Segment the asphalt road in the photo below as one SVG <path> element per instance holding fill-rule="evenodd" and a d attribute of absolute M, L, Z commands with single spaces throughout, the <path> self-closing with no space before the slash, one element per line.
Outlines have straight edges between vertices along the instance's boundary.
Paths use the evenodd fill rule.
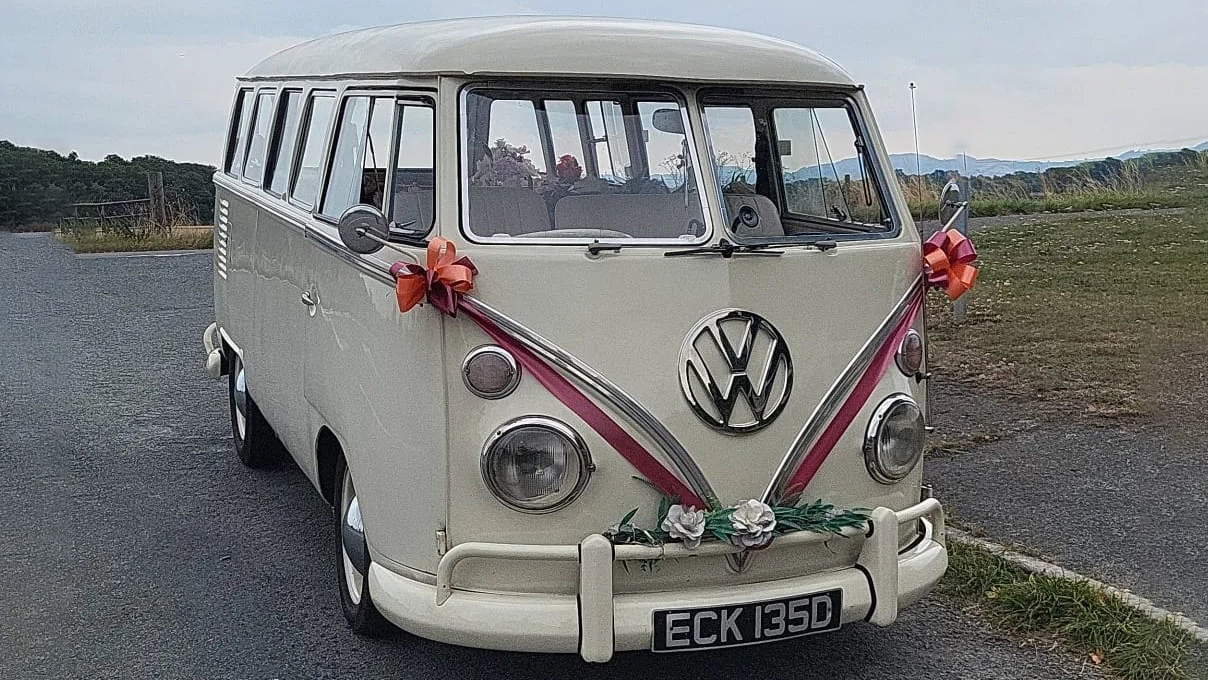
<path fill-rule="evenodd" d="M 510 654 L 451 647 L 400 634 L 388 640 L 365 640 L 350 634 L 341 617 L 336 594 L 335 545 L 330 512 L 293 464 L 264 472 L 243 469 L 231 451 L 225 388 L 203 375 L 200 333 L 212 319 L 209 253 L 176 257 L 78 258 L 49 238 L 0 235 L 0 493 L 6 512 L 0 527 L 0 667 L 1 678 L 273 678 L 674 677 L 1045 679 L 1088 675 L 1077 661 L 1005 638 L 939 601 L 930 600 L 909 611 L 889 630 L 859 624 L 828 636 L 722 653 L 679 655 L 623 654 L 607 666 L 586 666 L 575 657 Z"/>
<path fill-rule="evenodd" d="M 1169 610 L 1183 612 L 1203 625 L 1208 625 L 1208 496 L 1207 458 L 1202 437 L 1177 437 L 1173 428 L 1160 426 L 1098 427 L 1072 420 L 1061 423 L 1039 420 L 1024 406 L 999 399 L 983 390 L 940 382 L 934 407 L 941 440 L 947 424 L 960 423 L 960 430 L 1002 431 L 1002 439 L 976 446 L 972 452 L 941 455 L 928 460 L 926 469 L 946 507 L 960 522 L 974 525 L 994 540 L 1026 546 L 1064 567 L 1128 589 Z"/>

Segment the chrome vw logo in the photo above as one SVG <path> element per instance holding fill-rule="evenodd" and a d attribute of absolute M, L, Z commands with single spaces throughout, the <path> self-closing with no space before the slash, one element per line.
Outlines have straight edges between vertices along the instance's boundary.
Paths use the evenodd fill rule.
<path fill-rule="evenodd" d="M 707 424 L 725 433 L 736 434 L 754 432 L 768 425 L 780 414 L 787 402 L 792 386 L 792 362 L 787 344 L 777 329 L 763 317 L 743 310 L 729 309 L 716 312 L 699 321 L 685 338 L 680 355 L 680 384 L 685 397 L 698 417 Z"/>

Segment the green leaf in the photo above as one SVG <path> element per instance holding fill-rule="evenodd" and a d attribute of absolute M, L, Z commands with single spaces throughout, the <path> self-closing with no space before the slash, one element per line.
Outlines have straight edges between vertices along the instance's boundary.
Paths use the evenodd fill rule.
<path fill-rule="evenodd" d="M 619 525 L 623 528 L 631 522 L 632 518 L 636 515 L 640 508 L 634 508 L 627 514 L 624 517 L 620 522 Z"/>

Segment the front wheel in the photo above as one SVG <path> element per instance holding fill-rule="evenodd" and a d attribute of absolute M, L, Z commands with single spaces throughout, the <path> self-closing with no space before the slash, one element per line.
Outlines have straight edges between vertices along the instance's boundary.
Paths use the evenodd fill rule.
<path fill-rule="evenodd" d="M 281 459 L 283 448 L 272 429 L 261 413 L 248 392 L 246 372 L 241 357 L 233 353 L 229 376 L 229 394 L 232 435 L 236 452 L 241 462 L 247 467 L 260 468 L 272 465 Z"/>
<path fill-rule="evenodd" d="M 337 466 L 337 479 L 340 480 L 335 501 L 339 555 L 339 591 L 342 610 L 349 625 L 357 634 L 377 636 L 393 631 L 393 627 L 378 611 L 373 603 L 369 585 L 369 569 L 371 562 L 366 541 L 362 514 L 351 475 L 342 457 Z"/>

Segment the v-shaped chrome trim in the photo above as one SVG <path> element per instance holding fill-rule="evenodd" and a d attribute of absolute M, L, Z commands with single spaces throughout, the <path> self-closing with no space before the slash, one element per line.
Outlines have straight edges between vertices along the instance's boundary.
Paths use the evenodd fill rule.
<path fill-rule="evenodd" d="M 720 507 L 718 498 L 702 471 L 685 448 L 665 426 L 638 402 L 603 375 L 573 355 L 479 299 L 470 295 L 461 299 L 513 336 L 527 348 L 576 378 L 584 385 L 612 406 L 632 424 L 658 445 L 685 483 L 712 508 Z"/>
<path fill-rule="evenodd" d="M 908 288 L 891 312 L 858 352 L 831 386 L 798 433 L 765 491 L 762 498 L 763 502 L 773 505 L 782 500 L 786 485 L 809 451 L 810 447 L 843 404 L 844 400 L 870 365 L 878 351 L 909 311 L 923 281 L 920 275 Z"/>

